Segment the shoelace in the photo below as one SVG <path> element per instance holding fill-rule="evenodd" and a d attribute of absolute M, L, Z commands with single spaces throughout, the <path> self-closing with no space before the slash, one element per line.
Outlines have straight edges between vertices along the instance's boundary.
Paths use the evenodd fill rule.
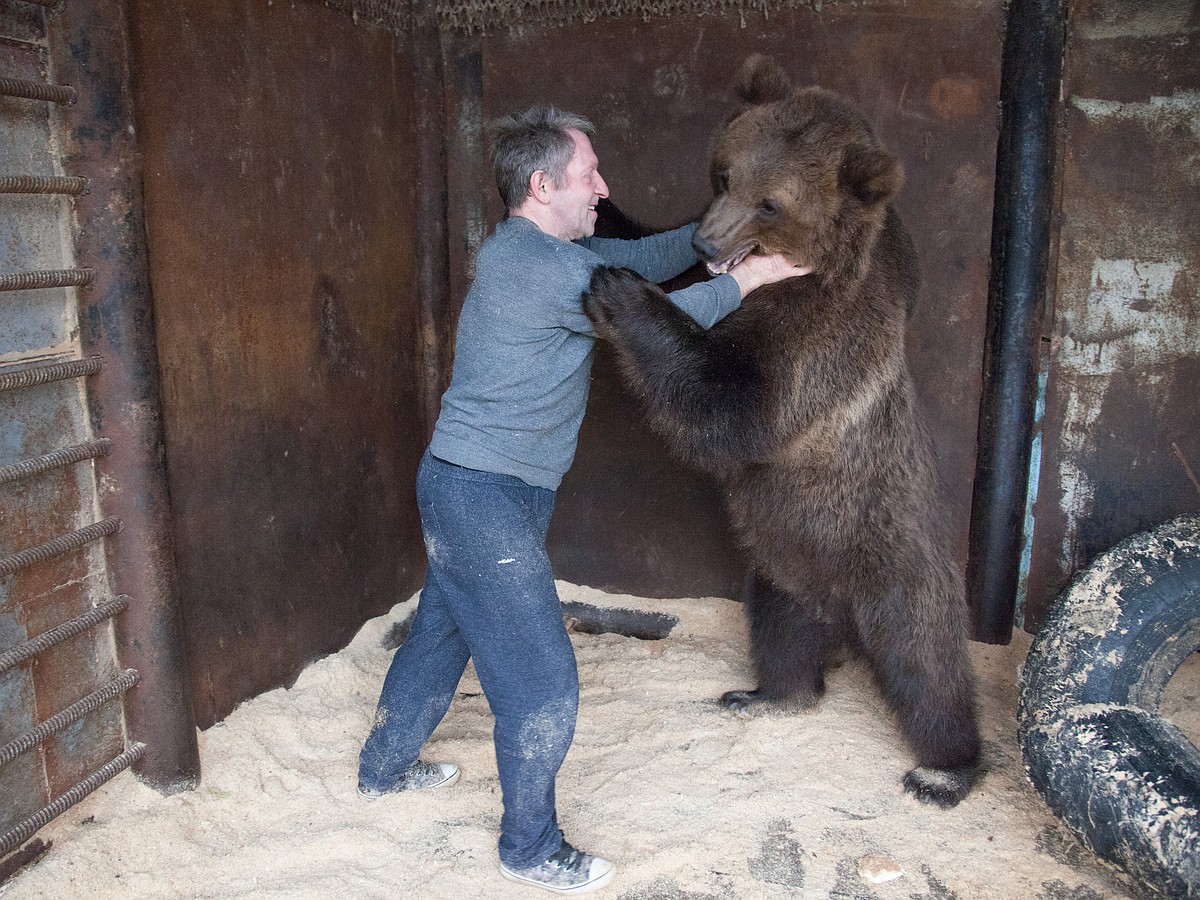
<path fill-rule="evenodd" d="M 564 841 L 562 847 L 547 860 L 559 870 L 573 873 L 579 870 L 586 855 Z"/>
<path fill-rule="evenodd" d="M 434 764 L 419 760 L 405 773 L 409 776 L 432 776 L 436 774 L 440 774 L 440 768 Z"/>

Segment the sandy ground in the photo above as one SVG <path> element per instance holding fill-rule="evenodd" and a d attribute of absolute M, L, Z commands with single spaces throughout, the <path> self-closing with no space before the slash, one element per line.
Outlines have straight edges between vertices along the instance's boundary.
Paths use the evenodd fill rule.
<path fill-rule="evenodd" d="M 723 599 L 649 600 L 611 595 L 561 583 L 563 600 L 672 614 L 680 620 L 665 640 L 574 633 L 583 696 L 576 740 L 559 778 L 560 820 L 569 839 L 618 863 L 617 879 L 598 896 L 624 900 L 735 900 L 739 898 L 1039 898 L 1075 900 L 1128 897 L 1117 881 L 1052 817 L 1023 775 L 1015 733 L 1016 675 L 1030 641 L 1020 633 L 1010 647 L 973 645 L 989 771 L 965 802 L 950 812 L 924 806 L 903 795 L 899 782 L 911 762 L 863 667 L 853 662 L 832 673 L 825 702 L 817 714 L 743 719 L 721 711 L 714 700 L 724 690 L 752 685 L 740 605 Z M 0 891 L 5 900 L 24 898 L 524 898 L 551 895 L 502 880 L 495 857 L 500 800 L 488 707 L 471 668 L 424 757 L 459 763 L 463 780 L 446 790 L 362 800 L 356 796 L 356 761 L 390 657 L 385 636 L 415 610 L 415 598 L 366 624 L 347 649 L 307 667 L 293 687 L 270 692 L 241 705 L 225 722 L 200 734 L 204 776 L 200 789 L 165 799 L 124 773 L 38 834 L 54 847 Z M 1194 739 L 1200 667 L 1189 663 L 1168 689 L 1174 718 Z M 871 883 L 860 873 L 873 867 L 901 874 L 885 883 Z"/>

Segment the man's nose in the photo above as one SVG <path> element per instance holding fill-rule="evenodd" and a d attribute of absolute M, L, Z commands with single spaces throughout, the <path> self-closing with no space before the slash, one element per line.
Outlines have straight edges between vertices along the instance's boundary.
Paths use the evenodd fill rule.
<path fill-rule="evenodd" d="M 599 198 L 607 198 L 609 195 L 609 191 L 606 182 L 597 172 L 596 179 L 595 191 Z"/>

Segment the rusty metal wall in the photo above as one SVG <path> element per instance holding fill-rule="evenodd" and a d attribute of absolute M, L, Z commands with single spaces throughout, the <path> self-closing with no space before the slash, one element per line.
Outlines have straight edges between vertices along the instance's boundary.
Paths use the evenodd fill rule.
<path fill-rule="evenodd" d="M 288 681 L 308 660 L 343 644 L 360 622 L 418 586 L 424 560 L 411 490 L 416 466 L 449 364 L 455 315 L 471 276 L 474 250 L 501 213 L 484 154 L 484 122 L 535 101 L 551 101 L 594 118 L 603 168 L 619 205 L 653 226 L 668 226 L 698 215 L 706 201 L 709 137 L 729 111 L 728 80 L 742 58 L 753 51 L 775 54 L 798 82 L 820 83 L 855 98 L 905 164 L 909 180 L 898 202 L 922 253 L 925 283 L 909 341 L 914 372 L 938 450 L 961 561 L 966 558 L 984 327 L 1004 8 L 978 0 L 878 0 L 715 14 L 613 18 L 547 27 L 528 20 L 482 34 L 437 29 L 435 5 L 415 5 L 410 34 L 371 27 L 324 3 L 254 4 L 134 0 L 131 7 L 138 128 L 145 157 L 147 226 L 161 363 L 174 531 L 197 719 L 208 725 L 249 695 Z M 1194 340 L 1195 244 L 1184 223 L 1196 210 L 1186 165 L 1194 135 L 1194 4 L 1097 1 L 1072 4 L 1056 311 L 1041 491 L 1028 585 L 1032 617 L 1074 565 L 1136 526 L 1195 501 L 1195 411 L 1182 391 L 1192 351 L 1161 354 L 1172 327 Z M 675 463 L 645 427 L 602 348 L 575 467 L 563 483 L 550 544 L 560 578 L 646 595 L 738 595 L 743 574 L 714 485 Z M 1151 318 L 1162 337 L 1151 352 L 1124 332 L 1076 328 L 1116 284 L 1137 294 L 1125 310 L 1183 311 Z M 1144 365 L 1135 377 L 1086 369 L 1119 338 Z M 1165 441 L 1128 455 L 1157 426 Z M 445 232 L 421 228 L 440 210 Z"/>
<path fill-rule="evenodd" d="M 1200 6 L 1192 0 L 1074 0 L 1070 6 L 1064 76 L 1064 118 L 1056 281 L 1046 347 L 1047 385 L 1041 467 L 1030 556 L 1025 625 L 1032 630 L 1075 570 L 1123 538 L 1200 505 L 1200 228 Z"/>
<path fill-rule="evenodd" d="M 313 658 L 343 646 L 359 625 L 415 590 L 424 565 L 413 493 L 416 465 L 424 445 L 416 272 L 417 217 L 411 53 L 404 38 L 364 26 L 320 3 L 243 3 L 202 0 L 136 0 L 130 3 L 137 124 L 144 156 L 147 233 L 161 367 L 169 484 L 193 698 L 199 725 L 216 722 L 247 697 L 288 682 Z"/>
<path fill-rule="evenodd" d="M 922 254 L 924 277 L 921 304 L 910 330 L 911 361 L 938 449 L 947 492 L 946 515 L 959 525 L 958 558 L 965 560 L 973 471 L 986 299 L 1003 15 L 1002 5 L 961 0 L 884 0 L 868 3 L 797 4 L 795 9 L 738 14 L 614 19 L 540 30 L 530 23 L 470 39 L 459 36 L 446 52 L 455 102 L 448 118 L 462 144 L 476 145 L 484 121 L 541 100 L 589 115 L 600 130 L 596 145 L 614 202 L 651 226 L 675 225 L 699 214 L 709 199 L 707 160 L 711 134 L 729 113 L 728 82 L 743 57 L 754 51 L 776 55 L 797 83 L 818 83 L 854 98 L 907 168 L 907 183 L 898 203 Z M 743 575 L 714 485 L 672 461 L 659 441 L 646 430 L 607 353 L 601 347 L 576 462 L 561 488 L 550 544 L 559 578 L 651 596 L 738 595 Z M 450 154 L 451 234 L 462 238 L 452 257 L 454 299 L 461 303 L 473 246 L 501 214 L 485 161 L 466 151 Z"/>
<path fill-rule="evenodd" d="M 117 669 L 110 627 L 90 630 L 0 673 L 0 745 L 9 744 L 113 677 Z M 108 704 L 33 750 L 16 756 L 0 769 L 0 836 L 119 753 L 123 744 L 120 704 Z M 97 543 L 0 577 L 0 652 L 6 652 L 91 609 L 94 603 L 110 598 L 103 551 Z M 9 557 L 97 521 L 95 472 L 91 461 L 0 484 L 0 557 Z M 93 438 L 87 405 L 79 378 L 0 392 L 0 466 L 17 464 Z M 0 372 L 21 371 L 31 364 L 79 358 L 78 288 L 51 288 L 0 293 Z M 71 197 L 43 194 L 0 194 L 0 273 L 71 269 L 76 263 L 70 240 Z M 0 175 L 65 175 L 58 154 L 57 110 L 51 103 L 0 96 Z M 0 74 L 7 78 L 47 82 L 51 66 L 39 10 L 14 5 L 0 10 Z"/>

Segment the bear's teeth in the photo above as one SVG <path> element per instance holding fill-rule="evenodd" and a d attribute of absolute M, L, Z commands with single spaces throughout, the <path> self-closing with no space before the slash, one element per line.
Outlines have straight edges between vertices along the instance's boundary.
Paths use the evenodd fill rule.
<path fill-rule="evenodd" d="M 727 273 L 733 268 L 743 261 L 756 248 L 754 243 L 745 246 L 731 255 L 721 262 L 707 262 L 706 267 L 709 273 L 714 276 Z"/>

